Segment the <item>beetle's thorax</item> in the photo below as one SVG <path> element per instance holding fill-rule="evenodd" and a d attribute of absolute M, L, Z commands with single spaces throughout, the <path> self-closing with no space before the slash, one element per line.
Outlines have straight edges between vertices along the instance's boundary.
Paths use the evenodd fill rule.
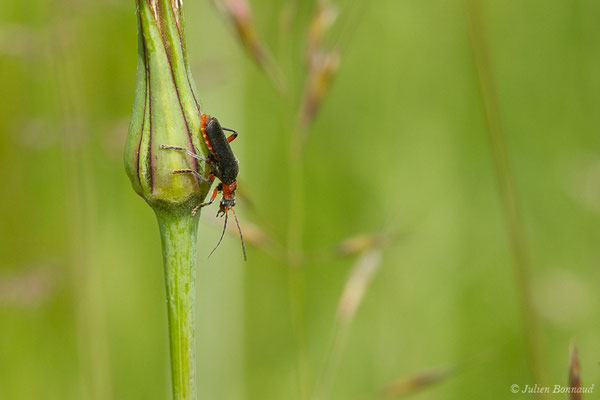
<path fill-rule="evenodd" d="M 229 184 L 223 184 L 223 198 L 229 200 L 234 200 L 237 187 L 237 182 L 235 181 Z"/>

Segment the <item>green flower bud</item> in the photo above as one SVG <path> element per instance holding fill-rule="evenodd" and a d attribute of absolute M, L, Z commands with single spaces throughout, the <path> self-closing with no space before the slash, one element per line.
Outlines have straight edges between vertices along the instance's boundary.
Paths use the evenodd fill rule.
<path fill-rule="evenodd" d="M 183 29 L 182 0 L 137 0 L 138 14 L 138 60 L 137 79 L 132 118 L 124 154 L 125 168 L 135 191 L 155 209 L 165 210 L 178 209 L 182 212 L 190 210 L 205 197 L 210 185 L 191 174 L 173 174 L 173 170 L 190 169 L 206 176 L 205 164 L 180 151 L 161 149 L 162 145 L 181 147 L 197 154 L 206 154 L 206 148 L 200 137 L 200 116 L 199 101 L 187 60 Z"/>

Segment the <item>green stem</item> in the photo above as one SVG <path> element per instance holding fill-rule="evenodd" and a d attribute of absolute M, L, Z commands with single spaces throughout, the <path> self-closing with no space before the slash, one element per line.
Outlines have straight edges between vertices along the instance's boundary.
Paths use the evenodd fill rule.
<path fill-rule="evenodd" d="M 196 400 L 196 362 L 195 339 L 195 312 L 196 290 L 195 282 L 196 274 L 198 216 L 191 218 L 189 213 L 181 214 L 176 214 L 156 210 L 160 230 L 162 243 L 167 299 L 173 395 L 174 400 Z"/>

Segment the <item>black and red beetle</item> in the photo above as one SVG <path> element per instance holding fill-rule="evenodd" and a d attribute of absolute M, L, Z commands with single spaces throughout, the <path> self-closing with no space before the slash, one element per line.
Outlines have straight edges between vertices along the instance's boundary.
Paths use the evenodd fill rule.
<path fill-rule="evenodd" d="M 213 203 L 220 191 L 224 193 L 216 216 L 225 216 L 223 232 L 218 243 L 209 256 L 218 248 L 223 239 L 227 224 L 229 209 L 233 213 L 240 236 L 244 258 L 246 261 L 246 252 L 242 233 L 237 216 L 233 208 L 235 204 L 235 195 L 237 188 L 237 176 L 239 172 L 238 161 L 229 145 L 238 135 L 236 131 L 222 127 L 217 119 L 207 114 L 200 115 L 202 138 L 208 149 L 208 155 L 206 159 L 184 148 L 175 146 L 161 145 L 161 148 L 181 151 L 201 161 L 206 162 L 209 167 L 209 176 L 206 178 L 193 169 L 183 169 L 171 171 L 174 174 L 191 173 L 200 179 L 212 183 L 216 177 L 221 181 L 214 189 L 208 202 L 201 203 L 192 210 L 193 217 L 199 209 Z M 233 132 L 230 136 L 226 137 L 224 131 Z"/>

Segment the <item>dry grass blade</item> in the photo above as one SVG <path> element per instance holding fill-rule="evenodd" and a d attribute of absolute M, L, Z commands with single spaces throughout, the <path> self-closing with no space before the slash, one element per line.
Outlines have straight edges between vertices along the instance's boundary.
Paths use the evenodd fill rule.
<path fill-rule="evenodd" d="M 39 266 L 27 267 L 20 270 L 15 275 L 0 275 L 0 305 L 24 308 L 35 308 L 40 306 L 50 299 L 55 292 L 58 283 L 57 268 L 47 265 L 41 265 Z"/>
<path fill-rule="evenodd" d="M 454 373 L 454 369 L 443 367 L 432 369 L 405 377 L 400 378 L 383 389 L 382 396 L 386 398 L 395 398 L 408 395 L 427 388 L 446 379 Z"/>
<path fill-rule="evenodd" d="M 265 45 L 260 39 L 252 18 L 252 14 L 250 6 L 246 0 L 212 0 L 216 7 L 222 12 L 231 20 L 242 43 L 254 60 L 269 78 L 277 90 L 283 94 L 287 92 L 287 85 L 284 77 L 279 67 Z"/>
<path fill-rule="evenodd" d="M 306 88 L 299 115 L 299 127 L 302 132 L 306 132 L 308 128 L 314 119 L 324 99 L 330 88 L 340 64 L 340 53 L 336 49 L 329 52 L 319 52 L 310 56 L 310 64 Z"/>
<path fill-rule="evenodd" d="M 399 378 L 385 387 L 380 391 L 379 396 L 387 398 L 396 398 L 414 394 L 416 392 L 423 390 L 454 376 L 463 371 L 490 363 L 491 352 L 488 350 L 480 353 L 469 359 L 447 366 L 432 368 L 423 371 Z"/>
<path fill-rule="evenodd" d="M 4 21 L 1 27 L 0 25 L 0 55 L 7 56 L 14 56 L 32 58 L 36 58 L 40 56 L 36 51 L 42 46 L 39 34 L 33 29 L 24 25 L 16 24 L 9 24 Z"/>
<path fill-rule="evenodd" d="M 373 250 L 364 253 L 359 259 L 349 275 L 337 308 L 337 317 L 340 322 L 344 324 L 348 324 L 352 321 L 357 310 L 363 299 L 366 290 L 373 276 L 381 262 L 381 252 L 377 250 Z"/>
<path fill-rule="evenodd" d="M 571 345 L 570 354 L 569 381 L 569 386 L 573 391 L 579 393 L 569 393 L 569 400 L 581 400 L 582 398 L 581 388 L 580 371 L 580 365 L 576 346 L 573 344 Z"/>
<path fill-rule="evenodd" d="M 341 56 L 337 47 L 332 49 L 328 48 L 324 45 L 324 39 L 339 15 L 337 8 L 327 1 L 319 1 L 308 29 L 306 53 L 307 63 L 307 74 L 304 92 L 301 102 L 297 120 L 298 141 L 294 150 L 300 153 L 308 136 L 310 127 L 332 85 L 333 80 L 339 68 Z"/>
<path fill-rule="evenodd" d="M 388 237 L 383 234 L 379 233 L 377 234 L 361 234 L 350 237 L 337 244 L 335 251 L 339 256 L 343 257 L 356 255 L 373 249 L 380 248 L 388 241 Z"/>
<path fill-rule="evenodd" d="M 338 8 L 328 2 L 322 1 L 317 5 L 317 10 L 315 13 L 308 29 L 307 50 L 308 59 L 313 55 L 317 54 L 322 47 L 323 41 L 326 34 L 337 19 L 339 12 Z"/>
<path fill-rule="evenodd" d="M 363 299 L 366 291 L 381 262 L 381 250 L 372 250 L 363 253 L 356 263 L 350 273 L 338 304 L 334 329 L 328 352 L 325 359 L 323 368 L 316 383 L 313 395 L 313 400 L 322 399 L 328 399 L 330 390 L 333 382 L 335 372 L 339 366 L 345 341 L 355 314 Z"/>

